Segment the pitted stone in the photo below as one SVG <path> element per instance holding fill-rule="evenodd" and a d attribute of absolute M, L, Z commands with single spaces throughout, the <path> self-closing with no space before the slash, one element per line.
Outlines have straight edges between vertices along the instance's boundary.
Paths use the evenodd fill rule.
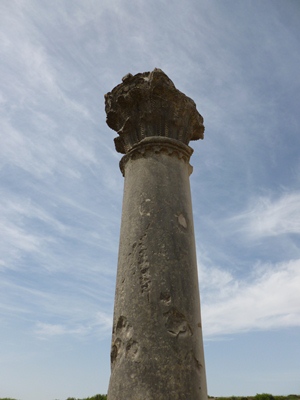
<path fill-rule="evenodd" d="M 107 123 L 110 128 L 118 132 L 119 137 L 115 138 L 115 145 L 117 151 L 124 154 L 131 150 L 134 145 L 142 140 L 146 137 L 160 136 L 173 138 L 182 142 L 188 146 L 189 140 L 194 140 L 203 139 L 204 130 L 203 119 L 197 110 L 195 102 L 177 89 L 174 84 L 162 70 L 156 68 L 151 72 L 140 73 L 135 75 L 128 74 L 124 77 L 122 83 L 117 86 L 110 92 L 105 95 L 105 110 L 107 114 Z"/>

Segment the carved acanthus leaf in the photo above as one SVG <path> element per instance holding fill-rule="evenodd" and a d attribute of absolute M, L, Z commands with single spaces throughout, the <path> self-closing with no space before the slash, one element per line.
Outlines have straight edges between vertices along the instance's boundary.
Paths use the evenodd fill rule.
<path fill-rule="evenodd" d="M 198 113 L 194 101 L 179 91 L 165 73 L 159 69 L 155 69 L 151 72 L 140 73 L 134 76 L 129 74 L 124 77 L 122 83 L 115 87 L 112 91 L 105 95 L 105 110 L 107 114 L 107 123 L 109 127 L 118 132 L 119 136 L 115 140 L 116 150 L 121 153 L 128 153 L 132 148 L 136 144 L 147 137 L 168 137 L 178 140 L 187 145 L 190 140 L 194 140 L 203 139 L 204 128 L 202 116 Z"/>

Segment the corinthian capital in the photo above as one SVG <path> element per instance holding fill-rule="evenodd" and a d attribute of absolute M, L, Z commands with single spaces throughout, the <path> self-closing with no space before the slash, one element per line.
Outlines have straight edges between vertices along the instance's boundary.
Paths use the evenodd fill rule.
<path fill-rule="evenodd" d="M 155 69 L 151 72 L 140 73 L 135 75 L 128 74 L 122 79 L 122 83 L 117 86 L 110 92 L 105 95 L 105 110 L 107 114 L 107 123 L 110 128 L 116 131 L 119 135 L 115 140 L 116 150 L 123 154 L 128 153 L 132 147 L 148 137 L 166 137 L 178 140 L 187 145 L 190 140 L 194 140 L 203 139 L 204 128 L 203 123 L 203 119 L 197 110 L 194 101 L 178 90 L 173 83 L 163 71 L 159 69 Z"/>

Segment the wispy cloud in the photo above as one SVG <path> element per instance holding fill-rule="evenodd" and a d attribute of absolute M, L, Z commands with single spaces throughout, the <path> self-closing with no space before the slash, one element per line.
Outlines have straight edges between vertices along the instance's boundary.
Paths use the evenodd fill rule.
<path fill-rule="evenodd" d="M 41 104 L 46 102 L 53 111 L 53 106 L 61 107 L 64 112 L 69 111 L 75 113 L 80 114 L 80 118 L 91 118 L 91 115 L 86 107 L 75 99 L 70 97 L 62 84 L 61 75 L 57 61 L 53 55 L 45 46 L 43 40 L 44 36 L 42 31 L 38 29 L 38 24 L 34 23 L 34 15 L 38 16 L 38 9 L 32 0 L 26 5 L 15 2 L 11 2 L 10 6 L 3 4 L 1 6 L 3 15 L 2 22 L 5 27 L 1 39 L 3 46 L 1 47 L 6 77 L 12 79 L 4 81 L 3 86 L 7 95 L 9 100 L 13 97 L 15 101 L 14 107 L 27 108 L 38 108 Z M 50 106 L 51 102 L 55 103 Z"/>
<path fill-rule="evenodd" d="M 18 262 L 24 255 L 37 253 L 41 252 L 44 245 L 47 240 L 47 235 L 29 230 L 24 222 L 24 218 L 29 217 L 30 207 L 30 203 L 20 199 L 12 201 L 11 196 L 7 197 L 7 192 L 2 191 L 2 196 L 0 200 L 0 248 L 1 252 L 0 261 L 1 268 L 18 269 Z"/>
<path fill-rule="evenodd" d="M 300 259 L 274 265 L 268 264 L 259 264 L 253 267 L 252 273 L 245 279 L 238 278 L 229 272 L 225 272 L 217 267 L 208 267 L 200 266 L 200 275 L 201 289 L 203 289 L 202 304 L 203 323 L 205 336 L 211 337 L 257 330 L 268 330 L 300 326 Z"/>
<path fill-rule="evenodd" d="M 114 287 L 110 281 L 98 273 L 94 273 L 94 282 L 77 279 L 69 275 L 67 280 L 62 278 L 62 274 L 50 274 L 41 278 L 33 275 L 29 276 L 25 271 L 18 277 L 23 276 L 23 282 L 9 277 L 2 279 L 0 283 L 0 318 L 18 324 L 22 323 L 28 333 L 43 339 L 55 336 L 70 335 L 78 339 L 91 336 L 107 338 L 110 334 L 112 322 L 112 313 L 111 304 Z M 36 286 L 36 279 L 40 281 Z"/>
<path fill-rule="evenodd" d="M 1 268 L 16 269 L 22 269 L 23 263 L 19 261 L 30 257 L 31 263 L 27 268 L 32 272 L 37 269 L 47 271 L 68 271 L 72 274 L 85 274 L 85 280 L 89 275 L 89 270 L 93 275 L 96 265 L 105 274 L 109 270 L 106 265 L 105 260 L 108 256 L 117 252 L 118 234 L 115 238 L 119 225 L 119 220 L 114 216 L 107 220 L 102 206 L 96 207 L 98 202 L 90 208 L 84 204 L 85 198 L 79 199 L 65 198 L 58 193 L 48 194 L 47 199 L 38 197 L 34 200 L 27 194 L 22 197 L 14 195 L 9 190 L 3 190 L 0 202 L 0 247 L 1 251 L 0 262 Z M 99 259 L 100 250 L 102 257 L 101 263 Z M 61 208 L 55 207 L 58 201 Z M 89 268 L 84 267 L 88 264 Z"/>
<path fill-rule="evenodd" d="M 230 222 L 234 224 L 238 232 L 243 232 L 253 239 L 260 239 L 266 237 L 272 237 L 287 234 L 300 234 L 300 194 L 297 190 L 296 192 L 283 193 L 280 197 L 274 199 L 266 196 L 261 196 L 252 200 L 248 208 L 232 218 Z"/>
<path fill-rule="evenodd" d="M 90 320 L 86 320 L 73 325 L 61 324 L 55 324 L 38 322 L 35 327 L 34 333 L 38 338 L 43 339 L 50 339 L 55 336 L 72 336 L 76 338 L 84 338 L 84 337 L 97 334 L 99 338 L 103 338 L 107 336 L 111 331 L 112 325 L 112 316 L 107 314 L 103 312 L 97 312 Z"/>

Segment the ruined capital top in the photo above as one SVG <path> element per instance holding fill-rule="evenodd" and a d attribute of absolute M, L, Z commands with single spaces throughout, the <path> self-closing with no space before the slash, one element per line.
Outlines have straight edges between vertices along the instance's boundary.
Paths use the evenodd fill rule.
<path fill-rule="evenodd" d="M 203 119 L 197 110 L 194 101 L 178 90 L 173 83 L 163 71 L 159 69 L 155 69 L 151 72 L 140 73 L 135 75 L 128 74 L 122 79 L 122 83 L 118 85 L 110 92 L 105 95 L 105 109 L 107 116 L 106 122 L 110 128 L 116 131 L 120 135 L 115 140 L 116 150 L 123 154 L 128 153 L 136 143 L 137 144 L 147 137 L 166 137 L 176 139 L 187 145 L 190 140 L 194 140 L 203 139 L 204 128 Z"/>

